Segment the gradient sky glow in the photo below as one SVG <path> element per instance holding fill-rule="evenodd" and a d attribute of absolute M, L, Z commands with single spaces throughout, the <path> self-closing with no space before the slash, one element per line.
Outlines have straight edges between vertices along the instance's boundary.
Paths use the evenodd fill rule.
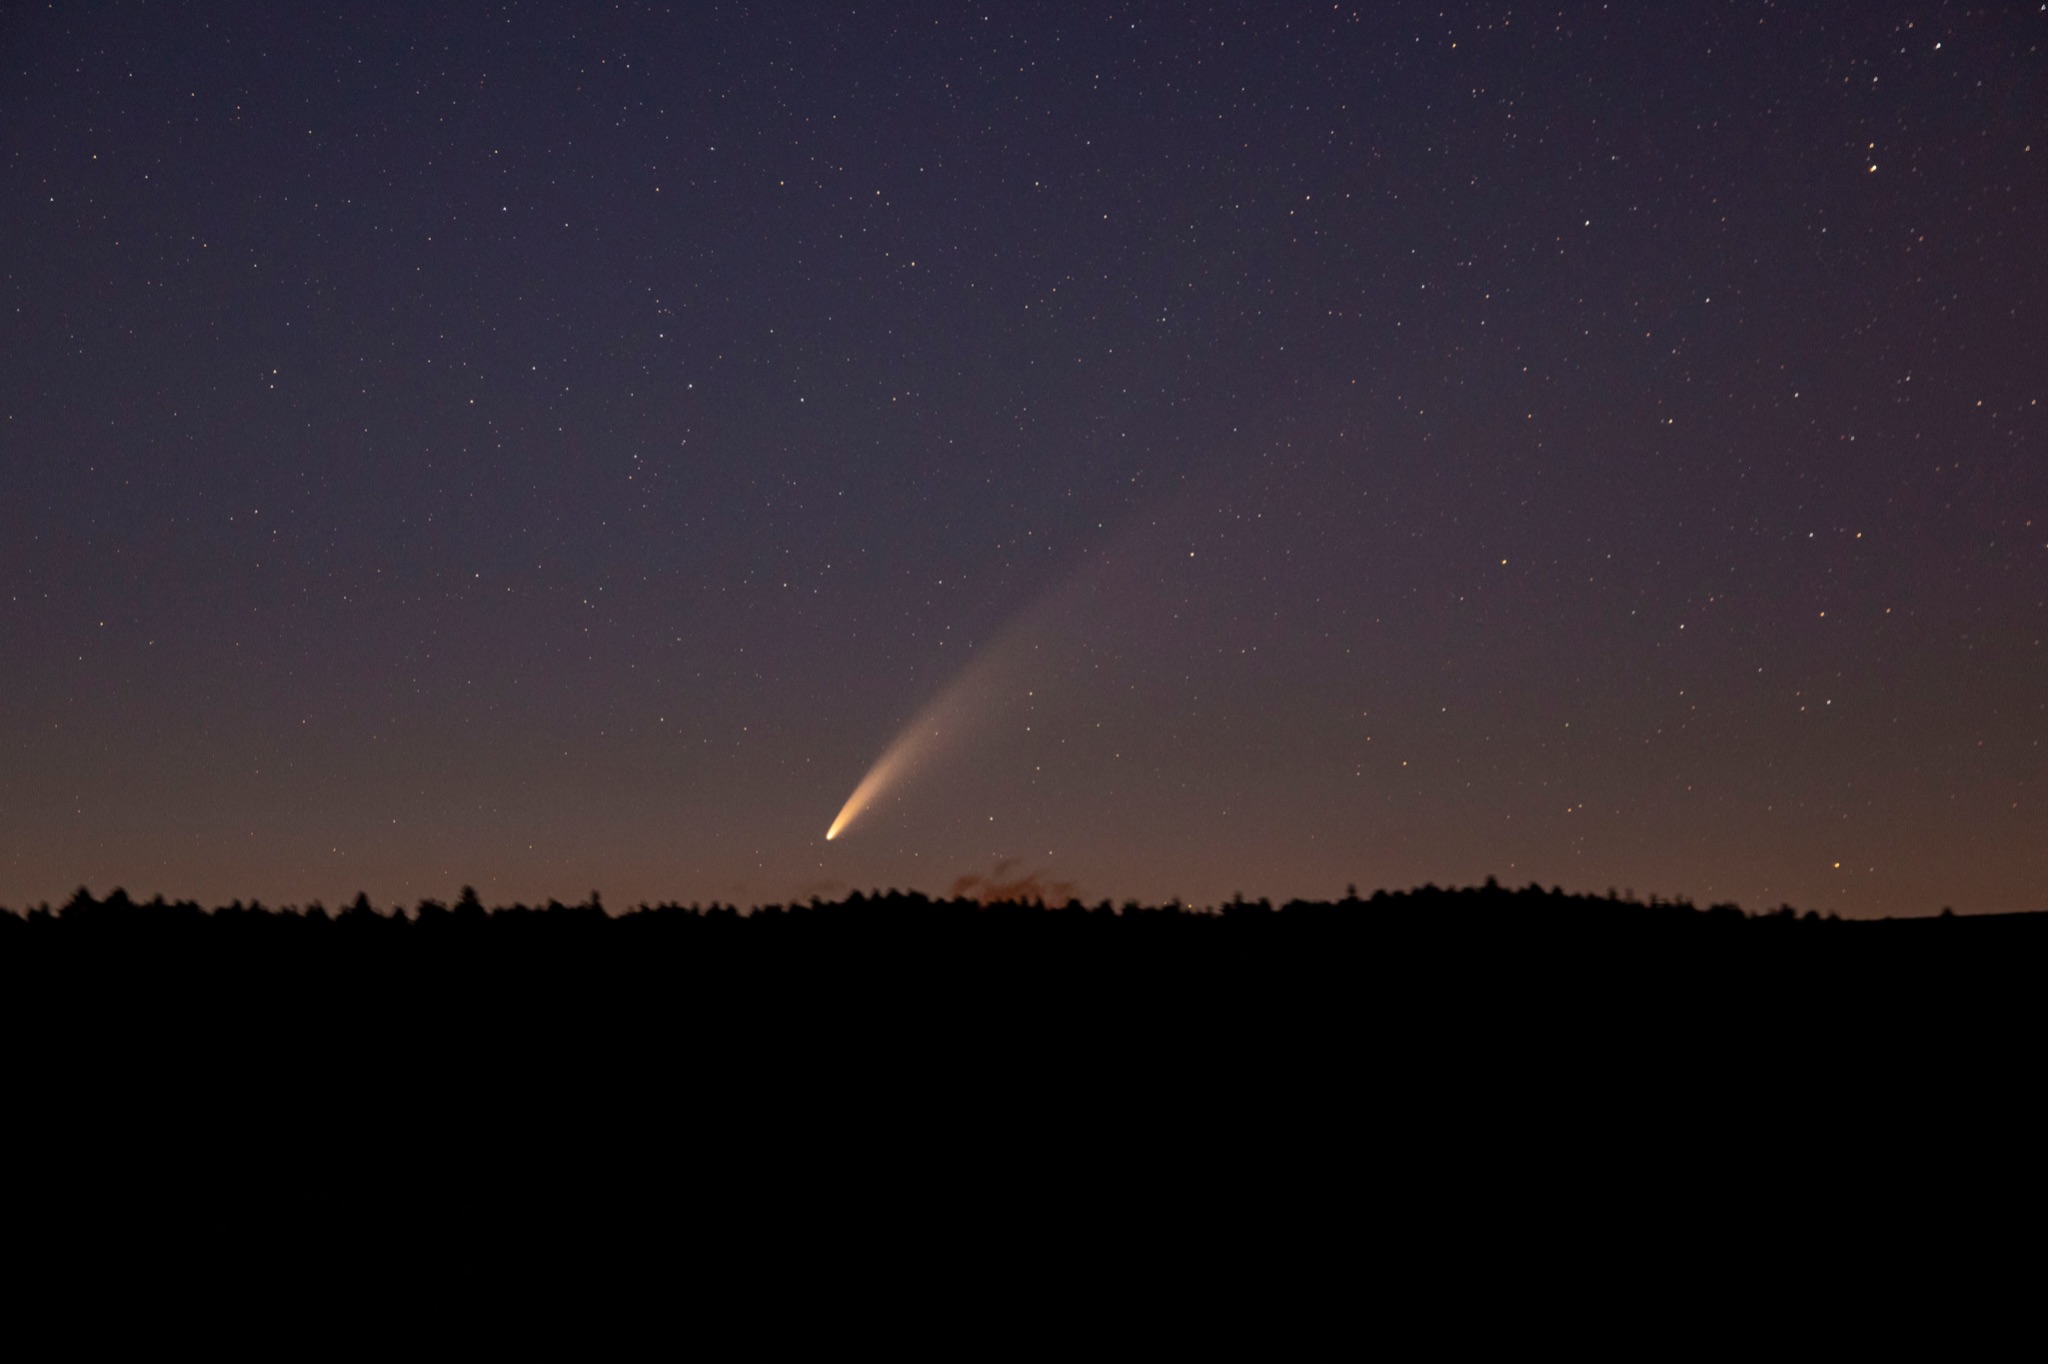
<path fill-rule="evenodd" d="M 1340 895 L 1345 887 L 1502 879 L 1879 914 L 2048 907 L 2048 18 L 2037 5 L 1729 3 L 1706 5 L 434 5 L 87 4 L 0 14 L 0 905 L 62 900 L 77 884 L 220 901 L 446 897 L 773 900 L 1029 869 L 1095 898 Z M 828 845 L 823 832 L 879 754 L 966 670 L 963 729 Z"/>

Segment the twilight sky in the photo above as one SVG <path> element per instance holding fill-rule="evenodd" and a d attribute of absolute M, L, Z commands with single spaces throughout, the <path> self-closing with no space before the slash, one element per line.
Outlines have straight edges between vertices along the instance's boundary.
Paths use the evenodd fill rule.
<path fill-rule="evenodd" d="M 100 3 L 0 11 L 0 905 L 62 899 L 78 883 L 207 899 L 528 898 L 767 900 L 1030 871 L 1095 898 L 1304 894 L 1498 877 L 1870 914 L 2048 908 L 2048 6 L 2013 4 L 1262 4 L 717 5 Z M 824 831 L 874 761 L 922 711 L 947 734 L 829 845 Z"/>

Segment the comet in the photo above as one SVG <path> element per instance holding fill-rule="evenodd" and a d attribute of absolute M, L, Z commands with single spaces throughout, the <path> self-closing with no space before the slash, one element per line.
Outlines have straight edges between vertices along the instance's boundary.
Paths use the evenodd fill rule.
<path fill-rule="evenodd" d="M 1013 630 L 974 659 L 906 726 L 873 763 L 840 810 L 824 836 L 832 842 L 887 791 L 967 731 L 976 717 L 990 709 L 989 703 L 1001 689 L 997 684 L 1006 667 L 1020 651 L 1018 630 Z"/>
<path fill-rule="evenodd" d="M 1059 658 L 1074 654 L 1076 633 L 1106 634 L 1148 594 L 1147 584 L 1157 581 L 1165 567 L 1188 556 L 1189 514 L 1196 503 L 1187 491 L 1143 525 L 1117 533 L 1115 547 L 1104 546 L 1085 558 L 980 652 L 902 729 L 870 767 L 829 826 L 824 838 L 833 842 L 884 795 L 1010 702 L 1019 699 L 1030 685 L 1055 684 Z"/>

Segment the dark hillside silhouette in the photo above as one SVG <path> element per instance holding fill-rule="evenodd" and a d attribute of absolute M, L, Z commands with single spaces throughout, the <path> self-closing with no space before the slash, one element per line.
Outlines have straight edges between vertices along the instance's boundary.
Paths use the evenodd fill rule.
<path fill-rule="evenodd" d="M 1733 1156 L 1788 1170 L 1854 1112 L 1865 1125 L 1915 1114 L 1998 1113 L 2004 1095 L 2031 1095 L 2012 1053 L 2037 1035 L 2048 915 L 1857 921 L 1485 884 L 1271 905 L 1019 904 L 891 891 L 741 912 L 731 905 L 485 905 L 472 890 L 396 913 L 358 897 L 340 910 L 136 900 L 118 891 L 0 917 L 0 1026 L 10 1040 L 8 1089 L 21 1129 L 90 1172 L 52 1192 L 82 1189 L 187 1226 L 218 1218 L 222 1190 L 251 1226 L 300 1229 L 397 1218 L 483 1227 L 589 1215 L 692 1229 L 719 1198 L 759 1226 L 761 1200 L 784 1201 L 773 1227 L 795 1227 L 856 1194 L 880 1201 L 849 1225 L 882 1225 L 904 1189 L 930 1188 L 1005 1225 L 1027 1225 L 1079 1189 L 1150 1227 L 1215 1216 L 1214 1191 L 1377 1228 L 1393 1199 L 1464 1226 L 1531 1196 L 1568 1198 L 1550 1217 L 1577 1217 L 1583 1190 L 1617 1170 L 1651 1165 L 1711 1203 Z"/>
<path fill-rule="evenodd" d="M 505 943 L 552 937 L 640 944 L 728 938 L 740 931 L 764 939 L 789 940 L 794 936 L 895 938 L 905 933 L 944 935 L 992 931 L 1114 938 L 1172 933 L 1196 940 L 1205 935 L 1315 933 L 1357 940 L 1436 936 L 1575 939 L 1586 933 L 1777 941 L 1822 934 L 1839 941 L 1914 938 L 2029 940 L 2048 931 L 2048 912 L 1855 920 L 1785 906 L 1753 913 L 1731 904 L 1565 892 L 1560 888 L 1483 886 L 1459 888 L 1422 887 L 1326 901 L 1231 900 L 1209 909 L 1181 904 L 1049 902 L 1038 879 L 965 878 L 943 899 L 912 891 L 853 892 L 842 900 L 756 906 L 665 902 L 609 911 L 596 891 L 579 904 L 485 906 L 473 887 L 463 886 L 452 905 L 433 899 L 380 909 L 362 893 L 333 913 L 320 904 L 274 907 L 238 901 L 208 910 L 191 901 L 135 901 L 119 887 L 100 899 L 82 887 L 62 906 L 0 911 L 0 943 L 21 951 L 41 943 L 168 944 L 443 942 Z"/>
<path fill-rule="evenodd" d="M 267 1106 L 280 1094 L 329 1116 L 344 1095 L 382 1112 L 457 1114 L 478 1103 L 519 1124 L 521 1095 L 550 1091 L 549 1122 L 591 1106 L 695 1114 L 694 1122 L 743 1122 L 755 1106 L 824 1105 L 816 1123 L 869 1122 L 880 1105 L 943 1105 L 951 1087 L 970 1083 L 1004 1106 L 1012 1093 L 1059 1093 L 1058 1104 L 1120 1110 L 1236 1088 L 1291 1110 L 1310 1104 L 1332 1122 L 1383 1092 L 1519 1095 L 1516 1123 L 1567 1102 L 1621 1103 L 1644 1084 L 1740 1090 L 1745 1104 L 1811 1105 L 1834 1093 L 1895 1093 L 1899 1068 L 1952 1083 L 1997 1046 L 2037 1035 L 2048 956 L 2048 913 L 1856 921 L 1803 913 L 1488 884 L 1281 903 L 1237 898 L 1222 906 L 993 902 L 891 891 L 741 910 L 725 903 L 607 908 L 601 900 L 487 907 L 473 890 L 399 911 L 356 898 L 343 909 L 136 900 L 118 891 L 0 916 L 0 1020 L 23 1068 L 49 1064 L 54 1085 L 145 1095 L 157 1115 L 208 1103 Z"/>
<path fill-rule="evenodd" d="M 486 907 L 470 886 L 452 901 L 380 909 L 360 894 L 341 911 L 235 902 L 220 908 L 80 890 L 62 908 L 0 913 L 0 972 L 18 993 L 121 974 L 128 989 L 276 993 L 288 1007 L 336 990 L 348 1009 L 370 988 L 431 1005 L 467 996 L 509 1007 L 580 1001 L 605 1011 L 735 996 L 862 1002 L 936 992 L 977 1010 L 995 999 L 1060 993 L 1114 1007 L 1143 997 L 1174 1007 L 1230 1009 L 1257 1000 L 1287 1012 L 1356 1007 L 1363 1000 L 1487 988 L 1556 1001 L 1581 990 L 1694 994 L 1709 1008 L 1728 1008 L 1736 990 L 1878 991 L 1911 978 L 1883 1008 L 1895 1013 L 1937 989 L 2033 971 L 2048 957 L 2048 913 L 1850 921 L 1784 907 L 1754 915 L 1734 905 L 1503 887 L 1490 879 L 1482 887 L 1418 889 L 1278 904 L 1239 897 L 1219 907 L 995 900 L 977 883 L 946 899 L 896 890 L 742 910 L 730 904 L 644 904 L 613 913 L 594 892 L 582 903 Z"/>

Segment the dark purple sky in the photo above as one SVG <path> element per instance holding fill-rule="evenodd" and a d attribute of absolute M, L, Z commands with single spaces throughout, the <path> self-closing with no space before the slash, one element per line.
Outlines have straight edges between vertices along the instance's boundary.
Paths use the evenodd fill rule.
<path fill-rule="evenodd" d="M 1872 913 L 2044 908 L 2048 871 L 2048 12 L 2036 5 L 1742 3 L 1690 5 L 730 6 L 105 4 L 6 8 L 0 33 L 0 905 L 60 899 L 79 883 L 224 901 L 450 897 L 756 900 L 1028 870 L 1097 898 L 1305 894 L 1485 877 Z M 946 745 L 828 845 L 823 831 L 874 758 L 976 657 Z"/>

